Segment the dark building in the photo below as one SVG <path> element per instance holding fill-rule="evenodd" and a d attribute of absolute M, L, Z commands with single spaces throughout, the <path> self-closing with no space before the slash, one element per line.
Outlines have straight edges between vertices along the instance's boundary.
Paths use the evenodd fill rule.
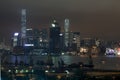
<path fill-rule="evenodd" d="M 80 46 L 80 32 L 71 32 L 73 31 L 69 32 L 69 41 L 67 50 L 70 51 L 75 51 L 79 50 Z"/>
<path fill-rule="evenodd" d="M 34 29 L 30 28 L 26 30 L 26 44 L 23 46 L 29 46 L 30 44 L 33 45 L 33 30 Z"/>
<path fill-rule="evenodd" d="M 91 38 L 85 38 L 81 40 L 81 46 L 91 47 L 91 46 L 95 45 L 95 39 Z"/>
<path fill-rule="evenodd" d="M 42 30 L 35 29 L 29 28 L 31 29 L 27 29 L 26 34 L 26 45 L 29 46 L 31 45 L 32 46 L 40 48 L 47 48 L 48 46 L 48 33 L 46 29 L 40 29 Z"/>
<path fill-rule="evenodd" d="M 30 48 L 31 49 L 32 48 L 33 49 L 33 52 L 35 52 L 35 54 L 40 54 L 43 53 L 44 51 L 47 51 L 47 48 L 48 48 L 48 33 L 46 29 L 41 29 L 40 31 L 39 29 L 32 29 L 32 28 L 27 29 L 27 31 L 26 31 L 26 44 L 24 46 L 25 46 L 25 48 L 28 48 L 29 49 Z M 34 53 L 33 54 L 34 54 Z"/>
<path fill-rule="evenodd" d="M 55 55 L 59 54 L 61 50 L 60 47 L 60 27 L 58 23 L 56 21 L 55 19 L 51 25 L 50 30 L 50 37 L 48 38 L 50 38 L 49 42 L 50 40 L 49 47 L 50 53 Z"/>
<path fill-rule="evenodd" d="M 65 50 L 65 46 L 64 37 L 64 33 L 60 33 L 60 46 L 61 52 L 64 52 Z"/>
<path fill-rule="evenodd" d="M 40 47 L 44 48 L 48 48 L 48 33 L 47 29 L 43 28 L 40 30 L 40 36 L 39 41 Z"/>

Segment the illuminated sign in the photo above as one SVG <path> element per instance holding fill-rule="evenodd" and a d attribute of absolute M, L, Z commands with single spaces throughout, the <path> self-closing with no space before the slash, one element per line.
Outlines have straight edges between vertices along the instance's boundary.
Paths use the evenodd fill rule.
<path fill-rule="evenodd" d="M 105 56 L 106 55 L 115 55 L 116 51 L 114 49 L 110 48 L 106 48 Z"/>
<path fill-rule="evenodd" d="M 34 44 L 26 44 L 23 46 L 34 46 Z"/>

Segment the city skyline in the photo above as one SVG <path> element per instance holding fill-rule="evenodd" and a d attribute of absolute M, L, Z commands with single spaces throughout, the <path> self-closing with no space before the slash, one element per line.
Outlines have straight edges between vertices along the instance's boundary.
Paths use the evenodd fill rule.
<path fill-rule="evenodd" d="M 29 27 L 41 29 L 42 27 L 49 28 L 52 21 L 55 18 L 62 28 L 62 32 L 63 31 L 64 25 L 64 19 L 67 18 L 70 20 L 70 30 L 80 32 L 82 37 L 83 36 L 85 37 L 87 36 L 96 37 L 104 39 L 112 39 L 119 40 L 120 38 L 119 39 L 120 34 L 118 33 L 120 28 L 119 29 L 120 23 L 120 8 L 119 3 L 120 1 L 106 0 L 103 1 L 99 0 L 79 0 L 81 1 L 74 0 L 76 1 L 70 0 L 59 0 L 61 1 L 52 0 L 48 1 L 44 0 L 40 1 L 34 0 L 35 1 L 29 0 L 30 1 L 26 0 L 27 1 L 21 0 L 4 1 L 6 0 L 2 1 L 0 1 L 0 27 L 1 27 L 0 31 L 0 35 L 9 40 L 12 36 L 14 32 L 20 32 L 21 26 L 21 9 L 24 8 L 27 10 L 27 28 L 31 28 Z"/>

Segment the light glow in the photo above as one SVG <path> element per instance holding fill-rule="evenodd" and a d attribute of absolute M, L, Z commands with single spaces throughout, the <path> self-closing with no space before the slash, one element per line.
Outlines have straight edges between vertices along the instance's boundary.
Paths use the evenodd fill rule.
<path fill-rule="evenodd" d="M 106 55 L 115 55 L 116 51 L 114 49 L 110 48 L 106 48 L 105 56 Z"/>
<path fill-rule="evenodd" d="M 88 51 L 88 49 L 86 48 L 80 48 L 80 52 L 83 53 L 87 53 Z"/>
<path fill-rule="evenodd" d="M 46 70 L 44 71 L 47 73 L 50 71 Z"/>
<path fill-rule="evenodd" d="M 14 33 L 14 36 L 18 36 L 20 34 L 18 33 Z"/>
<path fill-rule="evenodd" d="M 34 44 L 26 44 L 23 46 L 34 46 Z"/>
<path fill-rule="evenodd" d="M 117 55 L 120 55 L 120 48 L 117 48 L 116 51 Z"/>
<path fill-rule="evenodd" d="M 55 24 L 52 24 L 52 27 L 55 27 Z"/>

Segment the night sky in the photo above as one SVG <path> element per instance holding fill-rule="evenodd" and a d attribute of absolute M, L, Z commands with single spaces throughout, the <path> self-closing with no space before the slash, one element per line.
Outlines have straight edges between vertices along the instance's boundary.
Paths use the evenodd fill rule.
<path fill-rule="evenodd" d="M 82 37 L 88 37 L 86 36 L 93 37 L 98 37 L 102 39 L 110 40 L 117 39 L 119 40 L 120 38 L 120 0 L 0 0 L 0 35 L 8 40 L 10 40 L 14 32 L 19 32 L 21 28 L 21 10 L 22 8 L 26 8 L 27 10 L 27 28 L 31 28 L 30 27 L 34 28 L 38 28 L 40 29 L 46 27 L 44 28 L 48 28 L 53 19 L 55 19 L 58 21 L 62 28 L 63 28 L 64 20 L 66 18 L 70 19 L 70 30 L 74 31 L 78 31 L 80 32 Z"/>

